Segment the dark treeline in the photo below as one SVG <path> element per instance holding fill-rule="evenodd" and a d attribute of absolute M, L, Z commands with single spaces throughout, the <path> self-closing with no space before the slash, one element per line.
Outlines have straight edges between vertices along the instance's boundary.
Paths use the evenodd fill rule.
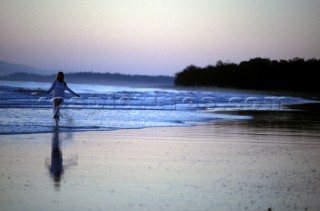
<path fill-rule="evenodd" d="M 320 72 L 320 60 L 315 59 L 305 60 L 301 58 L 295 58 L 291 60 L 280 60 L 280 61 L 261 58 L 255 58 L 248 61 L 244 61 L 238 64 L 232 63 L 225 63 L 221 61 L 218 61 L 215 66 L 210 65 L 203 68 L 192 65 L 186 67 L 183 71 L 176 74 L 175 83 L 176 86 L 202 86 L 225 87 L 249 89 L 280 90 L 312 92 L 320 93 L 319 79 L 318 75 Z"/>
<path fill-rule="evenodd" d="M 156 76 L 134 75 L 130 75 L 114 73 L 108 73 L 86 72 L 78 72 L 74 73 L 65 73 L 65 78 L 67 82 L 72 83 L 94 84 L 115 85 L 134 85 L 138 86 L 149 85 L 172 85 L 174 81 L 174 77 L 164 76 Z M 19 81 L 24 81 L 45 82 L 51 82 L 55 79 L 56 75 L 55 74 L 49 75 L 44 75 L 28 73 L 21 72 L 17 73 L 7 74 L 0 77 L 0 80 Z"/>

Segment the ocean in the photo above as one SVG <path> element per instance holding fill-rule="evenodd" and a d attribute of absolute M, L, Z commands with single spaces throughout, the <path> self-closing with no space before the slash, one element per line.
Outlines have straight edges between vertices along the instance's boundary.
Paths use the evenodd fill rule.
<path fill-rule="evenodd" d="M 286 105 L 303 103 L 307 103 L 309 100 L 297 97 L 273 95 L 240 90 L 218 89 L 193 89 L 169 87 L 164 88 L 156 87 L 149 87 L 145 88 L 137 87 L 114 86 L 85 84 L 67 84 L 71 89 L 80 94 L 80 98 L 72 96 L 67 90 L 61 112 L 62 117 L 58 129 L 63 132 L 90 131 L 101 131 L 155 127 L 165 127 L 188 126 L 220 120 L 247 120 L 253 118 L 249 116 L 237 115 L 220 112 L 231 110 L 281 110 L 288 109 Z M 46 93 L 52 83 L 0 81 L 0 134 L 15 134 L 48 133 L 56 129 L 52 113 L 52 97 Z"/>

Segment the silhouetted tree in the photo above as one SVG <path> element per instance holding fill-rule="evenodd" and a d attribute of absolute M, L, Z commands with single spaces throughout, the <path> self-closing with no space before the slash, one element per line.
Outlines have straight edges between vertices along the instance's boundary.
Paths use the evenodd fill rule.
<path fill-rule="evenodd" d="M 290 60 L 272 60 L 265 58 L 254 58 L 247 61 L 243 61 L 238 64 L 230 63 L 231 62 L 225 63 L 220 60 L 217 62 L 215 66 L 211 65 L 201 68 L 194 65 L 191 65 L 187 67 L 182 71 L 176 74 L 175 83 L 176 86 L 207 86 L 228 87 L 252 89 L 286 90 L 315 92 L 320 93 L 320 88 L 318 80 L 318 73 L 320 73 L 320 60 L 314 59 L 306 60 L 302 58 L 294 58 Z"/>

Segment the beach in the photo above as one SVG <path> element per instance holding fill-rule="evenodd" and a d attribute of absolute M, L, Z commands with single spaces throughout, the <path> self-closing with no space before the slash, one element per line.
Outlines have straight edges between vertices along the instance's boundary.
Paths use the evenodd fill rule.
<path fill-rule="evenodd" d="M 131 1 L 119 0 L 46 1 L 0 0 L 0 211 L 212 211 L 320 211 L 320 90 L 318 73 L 320 68 L 320 0 L 300 1 L 284 0 L 280 1 L 156 0 Z"/>
<path fill-rule="evenodd" d="M 279 93 L 250 92 L 245 90 L 152 88 L 137 88 L 79 84 L 70 84 L 81 94 L 81 98 L 74 99 L 68 94 L 61 110 L 61 120 L 57 129 L 53 123 L 51 97 L 38 90 L 44 90 L 51 84 L 30 82 L 5 82 L 0 82 L 0 110 L 0 210 L 146 210 L 319 210 L 320 180 L 320 116 L 318 98 L 295 96 Z"/>
<path fill-rule="evenodd" d="M 224 120 L 198 124 L 194 126 L 174 127 L 159 127 L 139 129 L 124 129 L 108 131 L 64 132 L 53 129 L 52 133 L 0 135 L 0 210 L 174 210 L 319 210 L 320 180 L 320 137 L 317 119 L 312 113 L 308 118 L 314 117 L 314 122 L 302 115 L 301 119 L 290 119 L 290 113 L 262 112 L 252 120 Z M 300 116 L 293 112 L 292 117 Z"/>

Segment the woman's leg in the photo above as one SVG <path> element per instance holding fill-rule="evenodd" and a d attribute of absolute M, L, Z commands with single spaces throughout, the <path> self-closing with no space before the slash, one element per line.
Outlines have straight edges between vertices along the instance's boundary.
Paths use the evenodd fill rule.
<path fill-rule="evenodd" d="M 53 102 L 54 106 L 53 105 L 53 110 L 54 118 L 58 118 L 59 116 L 58 117 L 59 111 L 59 107 L 60 107 L 62 103 L 62 99 L 60 98 L 55 98 Z"/>
<path fill-rule="evenodd" d="M 62 98 L 57 98 L 55 99 L 54 99 L 53 103 L 54 117 L 56 126 L 58 127 L 60 119 L 59 113 L 60 107 L 63 101 Z"/>

